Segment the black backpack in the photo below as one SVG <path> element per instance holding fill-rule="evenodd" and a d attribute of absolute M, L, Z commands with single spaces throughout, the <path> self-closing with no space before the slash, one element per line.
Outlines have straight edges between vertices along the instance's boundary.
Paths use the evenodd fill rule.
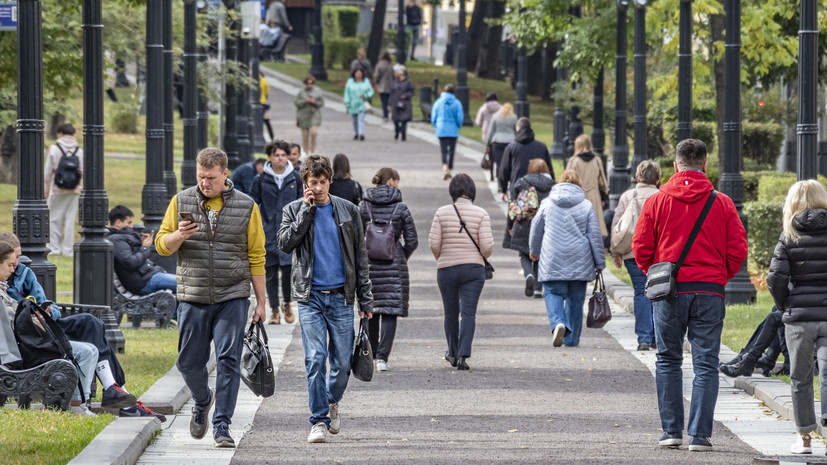
<path fill-rule="evenodd" d="M 370 220 L 365 229 L 365 234 L 367 253 L 369 259 L 376 260 L 390 261 L 394 259 L 396 251 L 396 236 L 392 221 L 400 203 L 397 203 L 388 219 L 374 219 L 368 202 L 366 208 Z"/>
<path fill-rule="evenodd" d="M 24 299 L 19 302 L 15 317 L 14 333 L 21 355 L 23 368 L 31 368 L 51 360 L 63 358 L 72 361 L 73 355 L 69 339 L 55 321 L 41 308 L 29 299 Z"/>
<path fill-rule="evenodd" d="M 76 188 L 79 184 L 81 180 L 80 165 L 80 160 L 77 154 L 79 147 L 76 147 L 68 156 L 59 144 L 56 144 L 62 155 L 55 172 L 55 185 L 60 188 L 70 190 Z"/>

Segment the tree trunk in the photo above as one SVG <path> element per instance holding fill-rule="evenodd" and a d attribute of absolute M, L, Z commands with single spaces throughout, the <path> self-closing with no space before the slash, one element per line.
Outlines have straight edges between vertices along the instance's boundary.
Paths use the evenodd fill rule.
<path fill-rule="evenodd" d="M 476 63 L 476 73 L 478 77 L 490 79 L 502 79 L 500 72 L 500 52 L 502 44 L 502 26 L 493 26 L 487 25 L 485 35 L 480 38 L 481 45 Z M 489 10 L 487 17 L 494 19 L 502 18 L 505 11 L 505 1 L 492 0 L 487 2 Z M 469 69 L 473 69 L 469 65 Z"/>
<path fill-rule="evenodd" d="M 487 27 L 484 20 L 489 16 L 490 6 L 491 1 L 481 0 L 477 0 L 474 4 L 474 8 L 467 36 L 468 37 L 466 55 L 467 69 L 470 70 L 476 69 L 482 40 L 485 34 Z"/>
<path fill-rule="evenodd" d="M 17 184 L 18 164 L 19 158 L 17 147 L 17 143 L 16 130 L 14 126 L 10 125 L 0 132 L 0 183 L 11 184 Z"/>
<path fill-rule="evenodd" d="M 552 101 L 552 96 L 551 87 L 557 80 L 557 76 L 556 69 L 553 62 L 556 60 L 557 47 L 545 47 L 544 58 L 543 75 L 544 87 L 542 97 L 542 101 Z"/>
<path fill-rule="evenodd" d="M 387 4 L 387 0 L 376 0 L 375 8 L 373 14 L 371 31 L 368 42 L 367 57 L 374 66 L 378 63 L 383 41 L 384 25 L 384 21 Z"/>
<path fill-rule="evenodd" d="M 545 80 L 542 72 L 528 72 L 526 77 L 527 87 L 527 94 L 535 96 L 542 96 L 545 92 L 544 88 Z M 543 50 L 538 50 L 533 54 L 526 57 L 527 63 L 527 69 L 532 70 L 542 70 L 544 58 Z"/>
<path fill-rule="evenodd" d="M 65 115 L 57 112 L 50 116 L 49 123 L 46 129 L 46 138 L 51 139 L 57 139 L 57 127 L 65 122 Z"/>
<path fill-rule="evenodd" d="M 719 59 L 714 61 L 714 69 L 716 96 L 716 101 L 717 129 L 716 133 L 718 148 L 723 138 L 723 129 L 725 101 L 724 59 Z M 711 43 L 717 41 L 724 42 L 725 38 L 725 15 L 710 15 L 711 37 Z M 719 156 L 719 172 L 724 172 L 723 168 L 724 158 Z M 710 44 L 710 54 L 715 55 L 715 51 Z M 711 141 L 703 141 L 707 143 L 711 143 Z"/>

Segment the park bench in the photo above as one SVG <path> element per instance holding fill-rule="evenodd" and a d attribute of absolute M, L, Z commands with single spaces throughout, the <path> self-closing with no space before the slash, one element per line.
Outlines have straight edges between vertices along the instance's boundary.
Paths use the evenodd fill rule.
<path fill-rule="evenodd" d="M 80 304 L 57 303 L 62 315 L 67 316 L 82 313 L 88 313 L 100 319 L 104 323 L 105 329 L 105 336 L 115 353 L 124 353 L 125 347 L 125 339 L 123 333 L 119 327 L 115 316 L 114 309 L 107 306 Z"/>
<path fill-rule="evenodd" d="M 116 274 L 113 274 L 114 293 L 112 309 L 115 315 L 115 320 L 120 323 L 124 315 L 130 315 L 134 328 L 139 328 L 143 318 L 155 321 L 158 328 L 165 328 L 171 325 L 171 320 L 177 305 L 177 301 L 173 293 L 168 290 L 162 290 L 146 295 L 137 295 L 130 292 L 123 286 Z"/>
<path fill-rule="evenodd" d="M 43 406 L 67 410 L 74 391 L 78 384 L 78 375 L 73 363 L 63 359 L 56 359 L 32 368 L 20 370 L 9 369 L 6 365 L 0 365 L 0 406 L 5 404 L 7 397 L 13 396 L 18 399 L 18 405 L 23 408 L 29 408 L 32 399 L 43 401 Z"/>

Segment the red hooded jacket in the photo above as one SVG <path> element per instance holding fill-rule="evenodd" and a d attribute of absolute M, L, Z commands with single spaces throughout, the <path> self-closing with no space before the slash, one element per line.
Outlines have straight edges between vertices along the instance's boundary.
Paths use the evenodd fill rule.
<path fill-rule="evenodd" d="M 692 229 L 713 187 L 708 178 L 699 171 L 684 170 L 677 173 L 645 202 L 636 226 L 633 242 L 633 250 L 637 265 L 645 274 L 652 264 L 666 261 L 677 262 Z M 703 292 L 718 294 L 724 297 L 724 286 L 739 270 L 742 263 L 747 258 L 747 236 L 733 201 L 725 195 L 719 192 L 699 233 L 678 273 L 677 288 L 678 293 Z"/>

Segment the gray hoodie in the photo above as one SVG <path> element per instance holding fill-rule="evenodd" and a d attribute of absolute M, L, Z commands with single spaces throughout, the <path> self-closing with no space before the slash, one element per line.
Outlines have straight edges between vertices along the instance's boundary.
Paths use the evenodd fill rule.
<path fill-rule="evenodd" d="M 269 175 L 273 176 L 275 182 L 279 189 L 281 189 L 284 179 L 294 171 L 294 169 L 290 161 L 287 161 L 284 172 L 280 174 L 276 174 L 272 168 L 271 162 L 267 161 L 264 167 L 264 172 Z"/>

